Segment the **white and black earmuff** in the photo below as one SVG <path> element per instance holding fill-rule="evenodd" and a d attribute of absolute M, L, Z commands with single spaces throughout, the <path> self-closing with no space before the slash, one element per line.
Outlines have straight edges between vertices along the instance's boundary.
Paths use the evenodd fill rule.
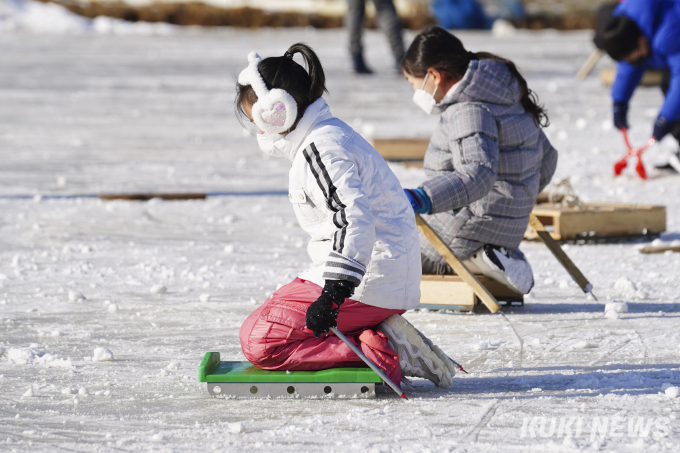
<path fill-rule="evenodd" d="M 251 52 L 248 56 L 249 65 L 239 74 L 238 83 L 242 85 L 250 85 L 253 89 L 259 100 L 252 106 L 252 114 L 253 120 L 257 127 L 267 134 L 280 134 L 290 129 L 293 125 L 297 117 L 297 105 L 294 98 L 287 92 L 281 89 L 276 89 L 268 90 L 264 81 L 259 73 L 258 66 L 262 59 L 256 52 Z"/>

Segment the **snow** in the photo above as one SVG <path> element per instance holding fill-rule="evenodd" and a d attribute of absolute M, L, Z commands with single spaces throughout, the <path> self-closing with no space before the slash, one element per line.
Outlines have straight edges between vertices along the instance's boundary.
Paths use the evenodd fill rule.
<path fill-rule="evenodd" d="M 92 358 L 93 361 L 103 362 L 106 361 L 113 361 L 114 359 L 112 351 L 102 347 L 99 347 L 94 350 L 94 354 Z"/>
<path fill-rule="evenodd" d="M 85 298 L 80 292 L 76 291 L 69 291 L 68 295 L 68 299 L 73 302 L 77 302 L 85 300 Z"/>
<path fill-rule="evenodd" d="M 288 163 L 261 155 L 252 136 L 244 135 L 233 114 L 233 83 L 250 50 L 280 56 L 289 44 L 302 40 L 315 46 L 327 70 L 330 107 L 337 116 L 379 137 L 429 136 L 438 118 L 425 116 L 411 101 L 412 90 L 402 77 L 393 74 L 383 35 L 366 32 L 367 60 L 379 73 L 371 78 L 349 77 L 344 31 L 285 30 L 181 29 L 168 36 L 15 32 L 0 33 L 0 349 L 0 418 L 2 451 L 240 451 L 434 451 L 502 452 L 599 450 L 620 452 L 677 450 L 680 400 L 665 393 L 680 384 L 678 254 L 642 255 L 636 247 L 650 240 L 572 245 L 566 251 L 592 283 L 599 302 L 585 296 L 540 242 L 521 244 L 536 273 L 536 286 L 524 307 L 504 309 L 502 315 L 409 311 L 405 317 L 471 373 L 458 373 L 447 391 L 417 378 L 406 402 L 381 389 L 375 400 L 230 400 L 209 398 L 205 384 L 196 383 L 196 371 L 205 351 L 219 351 L 224 359 L 243 360 L 237 332 L 245 317 L 308 264 L 304 236 L 285 197 L 271 193 L 286 192 Z M 550 113 L 552 125 L 546 130 L 561 153 L 556 178 L 568 176 L 581 200 L 666 204 L 669 230 L 659 238 L 667 244 L 680 240 L 680 177 L 650 169 L 650 181 L 642 182 L 631 169 L 615 180 L 611 166 L 625 151 L 618 131 L 611 129 L 609 92 L 593 75 L 580 84 L 573 76 L 591 51 L 589 33 L 517 32 L 501 38 L 477 32 L 459 34 L 472 51 L 488 50 L 515 60 Z M 250 196 L 210 196 L 206 200 L 131 202 L 53 196 L 147 191 L 162 192 L 269 192 Z M 659 108 L 662 98 L 658 88 L 643 88 L 632 99 L 630 140 L 641 145 L 652 131 L 646 111 Z M 406 187 L 415 187 L 424 177 L 422 170 L 394 164 L 392 168 Z M 669 138 L 643 156 L 647 164 L 660 160 L 677 145 Z M 629 310 L 613 320 L 604 317 L 606 303 L 626 303 Z M 115 361 L 97 362 L 95 347 L 115 352 Z M 651 426 L 646 436 L 630 431 L 639 424 Z M 22 398 L 29 386 L 37 396 Z"/>
<path fill-rule="evenodd" d="M 605 312 L 612 310 L 619 313 L 627 313 L 628 311 L 628 304 L 625 302 L 619 302 L 613 301 L 615 302 L 607 303 L 605 305 Z"/>
<path fill-rule="evenodd" d="M 51 34 L 58 35 L 69 34 L 73 35 L 92 34 L 137 35 L 167 35 L 173 33 L 178 27 L 164 23 L 129 22 L 109 17 L 100 16 L 92 20 L 71 12 L 62 6 L 54 3 L 45 3 L 27 0 L 0 0 L 0 32 L 27 32 L 39 34 Z M 63 176 L 57 176 L 56 182 L 61 188 L 67 184 L 67 179 Z"/>
<path fill-rule="evenodd" d="M 233 434 L 237 434 L 245 432 L 246 428 L 244 424 L 241 422 L 238 422 L 234 423 L 229 423 L 227 426 L 228 432 Z"/>
<path fill-rule="evenodd" d="M 150 288 L 150 293 L 152 294 L 161 295 L 159 294 L 164 294 L 167 292 L 167 288 L 165 286 L 161 285 L 155 285 Z"/>
<path fill-rule="evenodd" d="M 36 396 L 36 395 L 35 391 L 31 388 L 30 388 L 21 396 L 26 397 L 32 397 Z"/>

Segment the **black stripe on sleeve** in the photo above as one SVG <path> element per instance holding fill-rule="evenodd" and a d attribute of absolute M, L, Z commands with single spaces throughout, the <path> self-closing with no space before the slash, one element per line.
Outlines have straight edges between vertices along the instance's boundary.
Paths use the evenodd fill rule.
<path fill-rule="evenodd" d="M 303 149 L 303 154 L 308 163 L 317 183 L 323 192 L 324 198 L 328 199 L 328 193 L 320 178 L 319 172 L 314 168 L 314 163 L 307 149 Z"/>
<path fill-rule="evenodd" d="M 335 214 L 332 220 L 335 226 L 339 229 L 334 234 L 333 249 L 341 254 L 344 248 L 346 233 L 346 229 L 348 224 L 344 210 L 346 207 L 341 201 L 336 188 L 322 160 L 319 152 L 314 143 L 310 143 L 309 147 L 303 150 L 304 156 L 308 163 L 317 183 L 321 189 L 325 198 L 326 198 L 329 209 L 335 213 L 340 213 L 340 221 Z"/>

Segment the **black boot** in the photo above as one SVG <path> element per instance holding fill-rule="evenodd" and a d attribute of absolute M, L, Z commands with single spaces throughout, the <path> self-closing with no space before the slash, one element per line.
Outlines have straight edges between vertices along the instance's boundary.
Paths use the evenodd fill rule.
<path fill-rule="evenodd" d="M 372 70 L 366 66 L 362 54 L 352 55 L 353 70 L 355 74 L 373 74 Z"/>

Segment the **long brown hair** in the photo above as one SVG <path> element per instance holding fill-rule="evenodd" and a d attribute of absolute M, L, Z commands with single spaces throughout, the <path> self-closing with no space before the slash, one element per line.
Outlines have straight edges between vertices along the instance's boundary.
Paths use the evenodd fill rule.
<path fill-rule="evenodd" d="M 444 29 L 435 26 L 426 29 L 417 35 L 409 47 L 400 65 L 403 71 L 415 77 L 425 77 L 428 68 L 434 68 L 449 75 L 458 80 L 463 77 L 468 68 L 470 61 L 487 59 L 501 62 L 505 64 L 510 72 L 517 80 L 520 86 L 521 94 L 520 102 L 526 112 L 532 115 L 536 124 L 546 128 L 549 124 L 549 119 L 543 106 L 539 104 L 538 97 L 533 91 L 529 89 L 526 81 L 519 72 L 515 64 L 511 61 L 487 52 L 481 52 L 475 53 L 467 51 L 459 39 Z"/>

